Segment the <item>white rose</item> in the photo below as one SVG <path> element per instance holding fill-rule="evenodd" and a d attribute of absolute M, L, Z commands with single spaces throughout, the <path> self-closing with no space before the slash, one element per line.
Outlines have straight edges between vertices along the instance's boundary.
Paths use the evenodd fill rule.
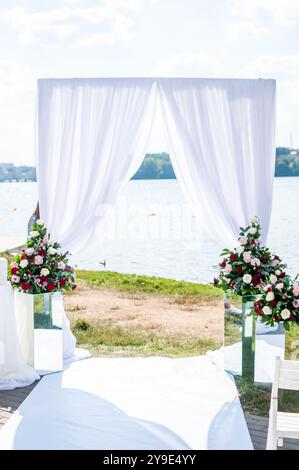
<path fill-rule="evenodd" d="M 37 231 L 31 231 L 30 233 L 30 237 L 33 238 L 35 238 L 39 236 L 39 232 Z"/>
<path fill-rule="evenodd" d="M 47 268 L 42 268 L 41 271 L 41 275 L 43 276 L 47 276 L 51 273 L 50 272 Z"/>
<path fill-rule="evenodd" d="M 256 234 L 257 230 L 257 228 L 253 227 L 252 227 L 247 231 L 252 235 Z"/>
<path fill-rule="evenodd" d="M 40 219 L 39 218 L 36 222 L 36 225 L 41 226 L 45 225 L 44 224 L 42 220 Z"/>
<path fill-rule="evenodd" d="M 276 270 L 275 273 L 278 277 L 281 273 L 281 271 L 280 270 Z"/>
<path fill-rule="evenodd" d="M 48 252 L 50 255 L 54 255 L 58 252 L 57 251 L 54 247 L 50 246 L 48 250 Z"/>
<path fill-rule="evenodd" d="M 244 252 L 245 248 L 242 246 L 240 246 L 236 248 L 236 253 L 237 251 L 238 255 L 240 255 Z"/>
<path fill-rule="evenodd" d="M 290 318 L 291 314 L 289 310 L 287 309 L 283 309 L 281 312 L 281 316 L 283 320 L 285 320 L 289 318 Z"/>
<path fill-rule="evenodd" d="M 241 245 L 246 245 L 248 241 L 248 238 L 245 236 L 241 236 L 239 239 L 240 246 Z"/>
<path fill-rule="evenodd" d="M 250 221 L 250 224 L 257 224 L 259 221 L 257 217 L 253 217 Z"/>
<path fill-rule="evenodd" d="M 282 290 L 284 286 L 283 283 L 279 283 L 276 285 L 276 289 L 281 290 Z"/>
<path fill-rule="evenodd" d="M 247 284 L 250 284 L 252 280 L 252 276 L 249 274 L 245 274 L 243 277 L 243 282 Z"/>
<path fill-rule="evenodd" d="M 274 299 L 274 294 L 271 290 L 271 292 L 268 292 L 266 296 L 266 300 L 269 301 L 275 300 Z"/>
<path fill-rule="evenodd" d="M 272 313 L 271 309 L 269 308 L 271 307 L 265 306 L 264 306 L 262 310 L 265 315 L 271 315 Z"/>
<path fill-rule="evenodd" d="M 270 275 L 270 280 L 272 284 L 275 284 L 277 281 L 277 277 L 273 274 Z"/>
<path fill-rule="evenodd" d="M 28 262 L 25 258 L 24 260 L 21 260 L 20 264 L 21 268 L 26 268 L 28 264 Z"/>

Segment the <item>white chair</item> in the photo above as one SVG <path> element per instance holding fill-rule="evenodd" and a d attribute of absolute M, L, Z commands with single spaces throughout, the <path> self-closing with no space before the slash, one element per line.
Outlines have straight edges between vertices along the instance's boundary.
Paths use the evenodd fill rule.
<path fill-rule="evenodd" d="M 277 356 L 274 378 L 272 388 L 268 433 L 267 442 L 267 450 L 276 450 L 278 446 L 283 446 L 283 438 L 288 438 L 299 439 L 299 413 L 291 413 L 278 411 L 278 389 L 291 390 L 295 390 L 299 391 L 299 361 L 282 360 Z"/>

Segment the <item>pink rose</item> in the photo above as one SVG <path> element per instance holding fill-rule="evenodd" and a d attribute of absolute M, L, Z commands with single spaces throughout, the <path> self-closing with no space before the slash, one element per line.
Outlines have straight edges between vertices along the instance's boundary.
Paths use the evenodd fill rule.
<path fill-rule="evenodd" d="M 63 270 L 65 269 L 65 265 L 62 261 L 60 262 L 59 262 L 57 266 L 58 266 L 58 269 Z"/>
<path fill-rule="evenodd" d="M 19 283 L 20 281 L 20 277 L 16 275 L 12 275 L 11 280 L 13 283 Z"/>
<path fill-rule="evenodd" d="M 257 266 L 257 267 L 261 265 L 259 264 L 261 264 L 259 259 L 257 258 L 253 258 L 251 261 L 251 265 L 253 266 Z"/>
<path fill-rule="evenodd" d="M 30 256 L 34 253 L 35 249 L 34 251 L 34 248 L 27 248 L 25 251 L 26 254 Z"/>
<path fill-rule="evenodd" d="M 299 300 L 294 300 L 293 305 L 295 308 L 299 308 Z"/>
<path fill-rule="evenodd" d="M 227 264 L 224 269 L 226 273 L 229 273 L 227 274 L 231 273 L 232 269 L 232 266 L 228 264 Z"/>
<path fill-rule="evenodd" d="M 279 264 L 279 260 L 276 259 L 274 260 L 273 261 L 271 264 L 272 267 L 277 267 Z"/>
<path fill-rule="evenodd" d="M 250 263 L 251 261 L 251 252 L 247 252 L 249 251 L 243 253 L 243 258 L 245 263 Z"/>
<path fill-rule="evenodd" d="M 19 264 L 17 262 L 13 262 L 10 264 L 11 268 L 19 268 Z"/>
<path fill-rule="evenodd" d="M 34 261 L 35 265 L 39 265 L 43 264 L 43 257 L 39 255 L 38 255 L 34 257 Z"/>
<path fill-rule="evenodd" d="M 245 236 L 241 236 L 239 239 L 240 246 L 241 245 L 246 245 L 248 241 L 247 237 Z"/>
<path fill-rule="evenodd" d="M 295 296 L 299 296 L 299 285 L 297 284 L 295 284 L 293 288 L 293 295 Z"/>

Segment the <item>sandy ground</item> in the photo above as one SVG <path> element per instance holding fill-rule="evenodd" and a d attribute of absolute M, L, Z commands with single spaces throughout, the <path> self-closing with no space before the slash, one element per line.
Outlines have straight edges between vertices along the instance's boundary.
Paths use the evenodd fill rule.
<path fill-rule="evenodd" d="M 178 298 L 174 296 L 169 297 L 141 294 L 134 294 L 122 293 L 112 289 L 92 288 L 81 282 L 73 293 L 65 296 L 65 306 L 69 320 L 84 319 L 91 321 L 95 320 L 102 323 L 106 323 L 136 331 L 150 332 L 164 336 L 169 335 L 184 338 L 208 338 L 218 341 L 222 341 L 223 331 L 223 302 L 216 300 L 212 303 L 204 304 L 193 298 Z"/>

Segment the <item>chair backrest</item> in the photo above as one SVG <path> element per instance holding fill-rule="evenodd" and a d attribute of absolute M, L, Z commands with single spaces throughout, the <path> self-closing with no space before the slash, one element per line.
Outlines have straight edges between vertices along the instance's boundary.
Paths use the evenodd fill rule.
<path fill-rule="evenodd" d="M 273 383 L 274 388 L 290 390 L 295 390 L 299 391 L 299 361 L 282 360 L 277 356 L 276 361 L 275 377 Z"/>

